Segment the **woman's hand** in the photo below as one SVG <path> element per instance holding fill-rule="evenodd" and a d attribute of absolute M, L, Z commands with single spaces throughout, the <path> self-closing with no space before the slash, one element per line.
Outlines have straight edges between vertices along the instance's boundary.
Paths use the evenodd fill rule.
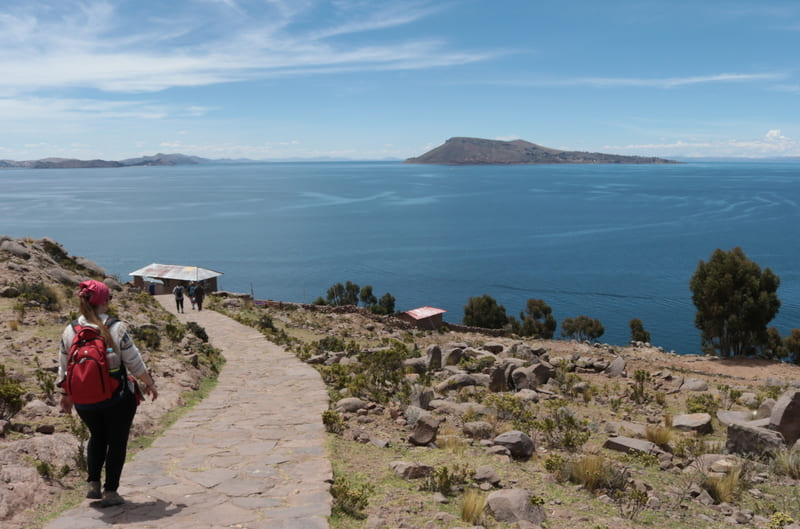
<path fill-rule="evenodd" d="M 156 386 L 155 388 L 155 384 L 150 384 L 152 385 L 146 385 L 145 390 L 146 394 L 151 396 L 151 400 L 156 400 L 158 396 L 158 392 Z"/>
<path fill-rule="evenodd" d="M 63 393 L 60 400 L 60 404 L 61 412 L 65 414 L 71 414 L 73 406 L 73 402 L 69 396 Z"/>

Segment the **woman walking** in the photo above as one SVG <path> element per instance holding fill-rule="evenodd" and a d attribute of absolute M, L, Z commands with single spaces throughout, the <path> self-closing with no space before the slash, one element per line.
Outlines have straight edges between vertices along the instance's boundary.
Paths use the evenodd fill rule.
<path fill-rule="evenodd" d="M 132 341 L 123 323 L 109 318 L 106 314 L 111 297 L 108 287 L 100 281 L 91 280 L 80 283 L 78 294 L 81 316 L 65 328 L 60 345 L 58 378 L 62 393 L 60 404 L 63 412 L 69 414 L 74 406 L 81 419 L 89 429 L 90 437 L 87 447 L 88 477 L 87 499 L 101 499 L 101 505 L 105 507 L 125 503 L 117 491 L 126 455 L 128 437 L 137 406 L 134 382 L 127 377 L 126 372 L 139 379 L 146 387 L 145 392 L 155 400 L 158 394 L 154 381 L 148 371 L 139 351 Z M 112 392 L 110 397 L 98 402 L 86 402 L 95 389 L 87 387 L 91 383 L 89 378 L 80 375 L 82 369 L 93 369 L 76 363 L 71 355 L 82 347 L 84 352 L 98 343 L 106 348 L 105 357 L 107 363 L 105 377 L 113 377 L 119 384 Z M 101 493 L 101 471 L 105 466 L 105 484 Z M 101 341 L 90 342 L 87 336 L 94 336 Z"/>

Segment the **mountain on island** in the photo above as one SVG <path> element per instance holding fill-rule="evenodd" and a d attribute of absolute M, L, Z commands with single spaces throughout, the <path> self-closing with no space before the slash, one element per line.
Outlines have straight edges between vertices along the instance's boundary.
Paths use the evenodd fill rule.
<path fill-rule="evenodd" d="M 654 157 L 630 156 L 610 154 L 559 150 L 545 147 L 522 140 L 507 141 L 460 137 L 456 137 L 447 140 L 444 144 L 431 150 L 420 156 L 407 159 L 404 163 L 459 165 L 552 164 L 659 164 L 680 163 L 675 161 Z"/>
<path fill-rule="evenodd" d="M 209 163 L 214 160 L 180 154 L 165 154 L 159 153 L 155 155 L 128 159 L 120 161 L 92 160 L 85 160 L 61 158 L 48 158 L 24 161 L 0 160 L 0 168 L 23 168 L 38 169 L 61 168 L 108 168 L 142 166 L 166 166 Z"/>

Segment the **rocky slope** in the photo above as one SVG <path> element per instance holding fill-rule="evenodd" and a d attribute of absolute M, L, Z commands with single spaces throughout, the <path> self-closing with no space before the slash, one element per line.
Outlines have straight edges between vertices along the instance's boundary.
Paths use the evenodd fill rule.
<path fill-rule="evenodd" d="M 52 240 L 15 239 L 0 235 L 0 365 L 3 371 L 0 375 L 0 525 L 5 529 L 28 528 L 37 515 L 55 506 L 76 487 L 82 493 L 85 475 L 76 468 L 80 442 L 73 429 L 78 423 L 59 413 L 57 393 L 52 386 L 57 370 L 58 343 L 64 326 L 78 314 L 74 294 L 78 282 L 91 277 L 105 281 L 113 291 L 112 311 L 127 324 L 159 387 L 159 397 L 156 402 L 146 401 L 139 407 L 134 424 L 132 437 L 136 438 L 158 432 L 163 416 L 186 403 L 185 399 L 199 388 L 202 378 L 214 374 L 205 359 L 203 343 L 172 319 L 150 296 L 137 292 L 106 275 L 101 267 L 87 259 L 70 255 L 61 245 Z M 170 322 L 174 327 L 170 333 L 166 330 Z M 16 406 L 12 402 L 16 396 L 20 397 Z"/>

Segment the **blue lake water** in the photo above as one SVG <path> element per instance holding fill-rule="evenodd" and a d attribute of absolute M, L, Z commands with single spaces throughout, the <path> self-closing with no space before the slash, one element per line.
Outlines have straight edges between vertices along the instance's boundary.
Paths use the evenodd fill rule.
<path fill-rule="evenodd" d="M 378 297 L 387 291 L 396 297 L 398 311 L 429 304 L 447 310 L 445 321 L 460 322 L 467 299 L 489 293 L 512 315 L 518 315 L 528 298 L 542 298 L 550 304 L 558 321 L 583 314 L 600 319 L 607 330 L 601 341 L 621 344 L 629 341 L 629 319 L 640 318 L 655 344 L 686 354 L 700 351 L 688 283 L 700 259 L 707 260 L 714 249 L 741 246 L 751 259 L 779 275 L 781 310 L 774 323 L 784 335 L 800 324 L 800 275 L 797 270 L 800 211 L 800 163 L 699 163 L 678 165 L 436 166 L 365 163 L 276 163 L 108 169 L 32 170 L 0 170 L 0 234 L 54 238 L 73 254 L 86 256 L 127 281 L 129 272 L 152 262 L 196 265 L 224 272 L 219 287 L 230 291 L 253 292 L 257 298 L 311 302 L 338 281 L 372 285 Z"/>

